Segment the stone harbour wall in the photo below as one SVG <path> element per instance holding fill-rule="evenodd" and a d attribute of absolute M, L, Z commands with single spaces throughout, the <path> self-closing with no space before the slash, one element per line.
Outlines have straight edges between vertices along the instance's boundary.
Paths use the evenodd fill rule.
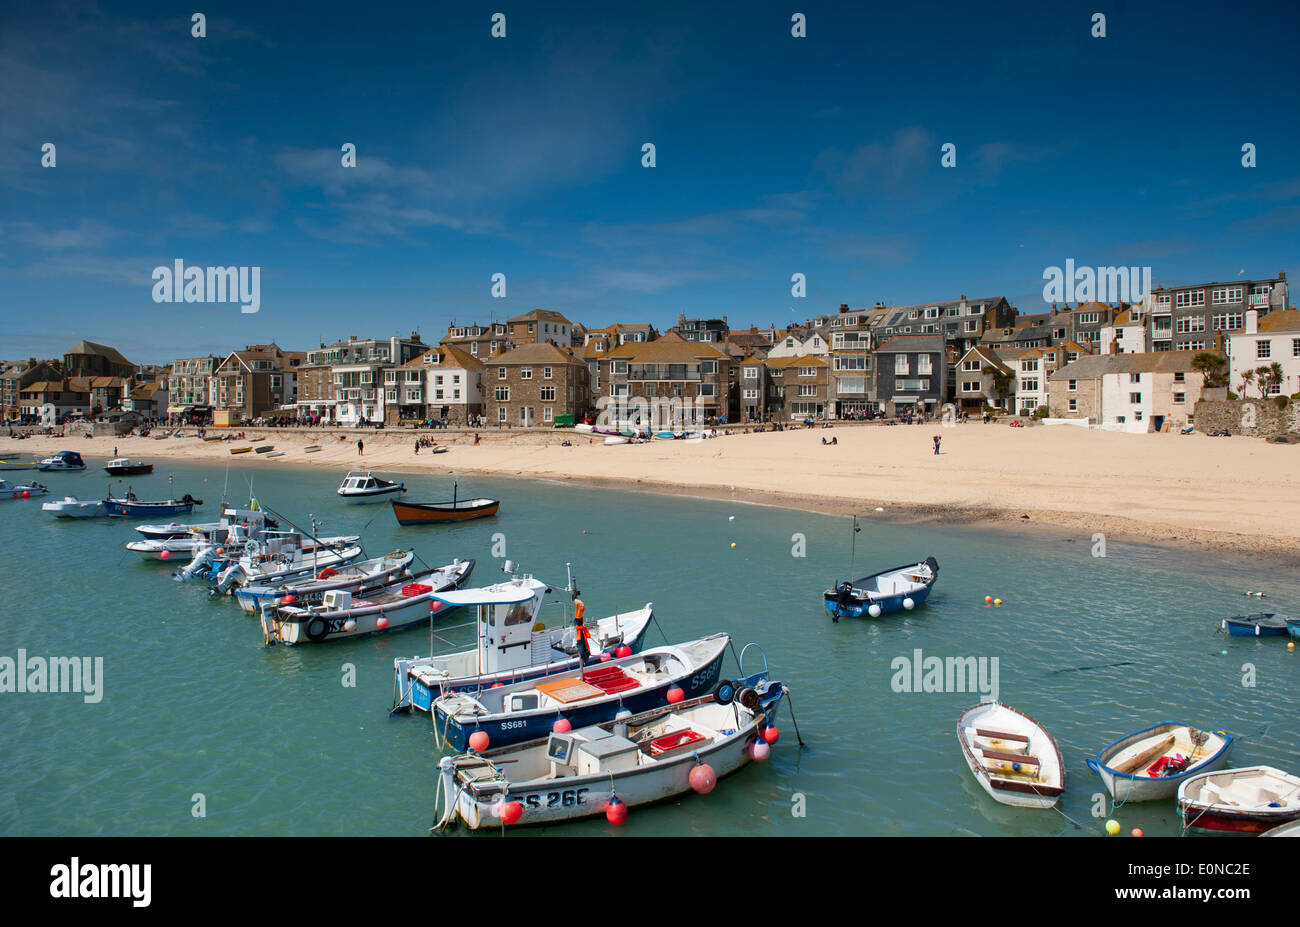
<path fill-rule="evenodd" d="M 1208 433 L 1226 430 L 1233 435 L 1243 435 L 1270 438 L 1286 435 L 1300 435 L 1300 403 L 1288 400 L 1281 406 L 1276 398 L 1263 399 L 1225 400 L 1200 400 L 1195 407 L 1195 431 L 1202 433 Z"/>

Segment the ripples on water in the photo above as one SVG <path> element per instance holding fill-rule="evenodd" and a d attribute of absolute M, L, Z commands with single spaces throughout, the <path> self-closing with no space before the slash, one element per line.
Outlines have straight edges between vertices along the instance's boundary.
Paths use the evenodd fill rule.
<path fill-rule="evenodd" d="M 1232 761 L 1298 770 L 1296 659 L 1280 639 L 1230 639 L 1216 631 L 1221 616 L 1265 609 L 1295 612 L 1300 584 L 1252 561 L 1109 542 L 1105 559 L 1090 556 L 1091 539 L 861 521 L 855 576 L 933 553 L 942 573 L 928 606 L 906 616 L 831 623 L 819 601 L 824 588 L 849 574 L 849 520 L 746 504 L 583 489 L 549 482 L 462 479 L 462 491 L 503 498 L 500 517 L 442 529 L 399 528 L 387 506 L 344 506 L 332 493 L 340 475 L 254 467 L 257 497 L 303 525 L 309 511 L 325 519 L 325 533 L 361 533 L 371 555 L 412 544 L 427 562 L 476 557 L 475 585 L 500 579 L 492 535 L 504 533 L 509 557 L 560 589 L 570 560 L 591 616 L 654 602 L 660 624 L 674 642 L 720 630 L 763 644 L 774 675 L 788 681 L 807 749 L 799 751 L 786 707 L 773 759 L 722 780 L 714 793 L 633 811 L 627 826 L 617 830 L 600 819 L 518 834 L 943 835 L 1039 835 L 1099 833 L 1091 797 L 1102 788 L 1083 760 L 1125 732 L 1171 717 L 1236 735 Z M 1 654 L 104 656 L 106 697 L 95 706 L 74 695 L 1 695 L 0 832 L 8 834 L 422 834 L 432 819 L 436 752 L 427 715 L 390 717 L 393 657 L 429 652 L 427 627 L 323 646 L 265 649 L 255 620 L 226 599 L 210 603 L 202 587 L 171 582 L 171 566 L 122 551 L 134 534 L 122 520 L 58 521 L 32 501 L 0 503 L 0 576 L 12 600 L 0 615 Z M 1058 739 L 1068 771 L 1061 813 L 1008 808 L 989 799 L 968 772 L 955 737 L 956 717 L 978 694 L 892 692 L 890 661 L 918 648 L 925 656 L 998 657 L 1001 698 L 1040 720 Z M 1179 832 L 1173 801 L 1121 807 L 1115 817 L 1152 835 Z M 225 472 L 217 468 L 176 467 L 177 488 L 208 499 L 202 518 L 214 518 Z M 50 474 L 53 495 L 96 496 L 102 483 L 90 474 Z M 166 468 L 131 481 L 142 498 L 166 493 Z M 450 480 L 418 475 L 410 498 L 443 496 Z M 1255 664 L 1257 686 L 1242 686 L 1242 664 Z M 207 818 L 190 815 L 195 793 L 206 797 Z M 791 816 L 793 793 L 805 796 L 807 817 Z M 791 556 L 795 533 L 806 536 L 806 558 Z M 340 684 L 348 662 L 357 669 L 354 689 Z M 1247 588 L 1270 592 L 1263 602 L 1242 596 Z M 1004 599 L 1001 609 L 984 606 L 986 593 Z"/>

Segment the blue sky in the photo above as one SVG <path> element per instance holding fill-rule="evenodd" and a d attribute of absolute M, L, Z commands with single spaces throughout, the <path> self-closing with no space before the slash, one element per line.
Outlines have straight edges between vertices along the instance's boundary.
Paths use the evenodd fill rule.
<path fill-rule="evenodd" d="M 341 337 L 410 333 L 437 341 L 450 320 L 484 322 L 545 306 L 594 327 L 620 321 L 671 325 L 679 315 L 727 316 L 733 327 L 800 320 L 835 308 L 1004 294 L 1025 313 L 1042 310 L 1043 268 L 1053 265 L 1151 265 L 1156 286 L 1300 271 L 1300 145 L 1295 122 L 1297 8 L 1292 4 L 1195 4 L 1170 12 L 1139 3 L 905 4 L 883 12 L 858 3 L 612 4 L 398 4 L 64 4 L 15 1 L 0 9 L 0 358 L 59 355 L 81 337 L 114 344 L 135 362 L 158 362 L 270 340 L 298 350 Z M 249 315 L 228 304 L 155 304 L 152 269 L 180 258 L 188 264 L 261 266 L 261 311 Z M 507 299 L 490 297 L 490 276 L 507 274 Z M 793 11 L 806 13 L 808 38 L 790 36 Z M 807 298 L 791 298 L 790 274 L 807 275 Z M 194 10 L 207 14 L 207 38 L 190 36 Z M 506 13 L 507 38 L 490 37 L 492 13 Z M 940 167 L 940 145 L 957 145 L 957 167 Z M 1105 39 L 1090 36 L 1092 12 L 1107 14 Z M 57 167 L 41 168 L 41 145 L 57 144 Z M 340 166 L 342 143 L 357 145 L 357 167 Z M 641 167 L 642 143 L 657 145 L 657 167 Z M 1258 167 L 1241 167 L 1243 143 L 1257 146 Z"/>

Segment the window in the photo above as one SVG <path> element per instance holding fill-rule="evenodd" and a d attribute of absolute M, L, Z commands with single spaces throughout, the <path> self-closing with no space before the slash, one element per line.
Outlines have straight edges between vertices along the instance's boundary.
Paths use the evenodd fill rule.
<path fill-rule="evenodd" d="M 699 395 L 706 397 L 714 397 L 716 394 L 715 384 L 711 383 L 702 383 L 700 386 Z M 681 395 L 680 390 L 680 386 L 676 386 L 674 393 L 674 395 Z"/>
<path fill-rule="evenodd" d="M 1067 389 L 1072 392 L 1077 391 L 1077 380 L 1073 379 L 1069 379 L 1067 382 Z"/>
<path fill-rule="evenodd" d="M 1129 382 L 1132 384 L 1141 384 L 1141 373 L 1130 373 L 1129 378 Z"/>
<path fill-rule="evenodd" d="M 626 361 L 618 360 L 611 361 L 610 371 L 611 375 L 626 375 L 628 371 L 628 366 Z"/>
<path fill-rule="evenodd" d="M 397 403 L 397 390 L 387 390 L 385 393 L 385 398 L 387 402 L 392 403 Z"/>
<path fill-rule="evenodd" d="M 1212 300 L 1213 304 L 1217 305 L 1238 303 L 1242 302 L 1243 287 L 1238 286 L 1233 287 L 1223 287 L 1217 288 L 1212 291 Z"/>
<path fill-rule="evenodd" d="M 758 370 L 756 366 L 748 366 L 743 369 L 743 379 L 750 380 L 758 378 Z"/>
<path fill-rule="evenodd" d="M 1205 317 L 1202 315 L 1196 315 L 1178 318 L 1176 325 L 1176 331 L 1179 333 L 1204 332 L 1205 328 Z"/>
<path fill-rule="evenodd" d="M 756 389 L 747 389 L 743 391 L 745 400 L 757 400 L 759 391 Z"/>
<path fill-rule="evenodd" d="M 1300 357 L 1300 338 L 1293 338 L 1292 341 L 1292 347 L 1293 357 Z"/>
<path fill-rule="evenodd" d="M 1141 404 L 1142 400 L 1142 396 L 1141 393 L 1130 393 L 1130 403 L 1136 405 Z"/>
<path fill-rule="evenodd" d="M 918 364 L 917 371 L 918 375 L 928 375 L 932 373 L 932 358 L 929 354 L 918 355 Z"/>
<path fill-rule="evenodd" d="M 1020 390 L 1023 392 L 1037 392 L 1039 387 L 1039 381 L 1036 379 L 1022 379 L 1020 382 Z"/>
<path fill-rule="evenodd" d="M 498 367 L 498 379 L 503 380 L 507 379 L 507 368 L 503 367 Z"/>
<path fill-rule="evenodd" d="M 1185 372 L 1175 372 L 1173 377 L 1174 383 L 1185 383 L 1186 376 Z"/>
<path fill-rule="evenodd" d="M 1021 363 L 1021 367 L 1022 371 L 1037 371 L 1039 368 L 1039 363 L 1037 358 L 1023 360 Z"/>
<path fill-rule="evenodd" d="M 798 395 L 801 397 L 816 397 L 817 393 L 817 387 L 813 385 L 801 385 L 798 389 Z"/>
<path fill-rule="evenodd" d="M 718 371 L 717 362 L 713 360 L 706 360 L 701 362 L 700 369 L 702 374 L 716 374 Z"/>
<path fill-rule="evenodd" d="M 910 371 L 910 367 L 908 357 L 904 354 L 898 354 L 895 359 L 895 375 L 907 375 Z"/>
<path fill-rule="evenodd" d="M 520 379 L 526 380 L 532 378 L 532 371 L 531 367 L 520 367 Z"/>
<path fill-rule="evenodd" d="M 1072 398 L 1068 400 L 1067 408 L 1069 412 L 1077 412 L 1078 410 L 1077 404 L 1079 400 Z"/>
<path fill-rule="evenodd" d="M 1214 330 L 1220 330 L 1239 329 L 1243 327 L 1244 321 L 1244 317 L 1242 313 L 1220 313 L 1214 315 L 1212 320 Z"/>
<path fill-rule="evenodd" d="M 1097 324 L 1100 320 L 1100 313 L 1096 312 L 1088 312 L 1086 313 L 1081 313 L 1078 317 L 1078 324 Z"/>
<path fill-rule="evenodd" d="M 1185 404 L 1185 392 L 1178 391 L 1173 393 L 1173 404 Z"/>
<path fill-rule="evenodd" d="M 963 392 L 974 393 L 978 393 L 980 390 L 980 385 L 979 381 L 965 381 L 962 385 Z"/>
<path fill-rule="evenodd" d="M 551 402 L 555 401 L 556 393 L 556 388 L 553 386 L 545 386 L 540 388 L 540 401 L 545 402 Z"/>
<path fill-rule="evenodd" d="M 964 331 L 967 333 L 973 333 L 978 331 L 978 323 L 973 320 L 964 322 Z"/>
<path fill-rule="evenodd" d="M 548 366 L 543 368 L 543 379 L 552 379 L 553 375 L 553 368 Z"/>
<path fill-rule="evenodd" d="M 553 407 L 549 406 L 545 406 L 543 409 L 543 419 L 545 422 L 549 422 L 553 421 Z"/>
<path fill-rule="evenodd" d="M 508 402 L 510 395 L 510 386 L 496 386 L 494 392 L 494 399 L 498 402 Z"/>
<path fill-rule="evenodd" d="M 1205 305 L 1205 295 L 1204 290 L 1198 290 L 1194 291 L 1184 291 L 1176 294 L 1175 304 L 1177 308 L 1185 308 L 1203 306 Z"/>
<path fill-rule="evenodd" d="M 962 368 L 964 372 L 979 372 L 981 369 L 981 363 L 978 359 L 963 361 L 963 366 Z"/>
<path fill-rule="evenodd" d="M 1256 343 L 1257 359 L 1267 359 L 1271 357 L 1271 342 L 1268 340 L 1261 340 Z"/>
<path fill-rule="evenodd" d="M 817 372 L 815 367 L 800 367 L 798 376 L 801 378 L 815 377 Z"/>
<path fill-rule="evenodd" d="M 507 420 L 507 410 L 505 406 L 500 406 L 498 409 L 498 421 L 501 423 L 505 423 Z"/>

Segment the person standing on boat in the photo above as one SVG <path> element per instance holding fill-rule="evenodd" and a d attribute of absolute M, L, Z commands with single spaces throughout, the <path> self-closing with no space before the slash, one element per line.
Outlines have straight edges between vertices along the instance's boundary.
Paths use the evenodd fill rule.
<path fill-rule="evenodd" d="M 575 603 L 575 617 L 574 624 L 576 648 L 580 659 L 580 666 L 585 666 L 591 655 L 590 640 L 591 631 L 584 624 L 585 605 L 579 598 Z"/>

